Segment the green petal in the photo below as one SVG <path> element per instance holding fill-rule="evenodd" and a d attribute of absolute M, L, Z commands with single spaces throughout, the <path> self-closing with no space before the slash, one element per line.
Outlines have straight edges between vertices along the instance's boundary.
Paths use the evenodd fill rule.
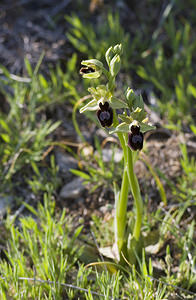
<path fill-rule="evenodd" d="M 82 74 L 82 77 L 85 78 L 92 79 L 99 78 L 101 76 L 102 72 L 103 71 L 95 71 L 95 72 L 84 74 Z"/>
<path fill-rule="evenodd" d="M 91 67 L 96 66 L 102 69 L 103 67 L 102 61 L 101 63 L 99 60 L 95 59 L 91 59 L 89 60 L 85 60 L 81 62 L 81 64 L 87 66 Z"/>

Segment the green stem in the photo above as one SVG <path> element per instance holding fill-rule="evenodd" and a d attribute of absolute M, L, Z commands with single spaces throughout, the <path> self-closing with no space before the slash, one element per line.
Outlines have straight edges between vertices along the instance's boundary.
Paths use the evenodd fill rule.
<path fill-rule="evenodd" d="M 125 234 L 126 222 L 127 206 L 128 196 L 129 184 L 127 171 L 126 166 L 127 164 L 126 145 L 124 141 L 123 134 L 118 132 L 118 136 L 123 150 L 124 156 L 124 169 L 122 181 L 121 188 L 119 196 L 116 200 L 115 217 L 115 239 L 116 245 L 117 243 L 119 258 L 124 242 Z"/>
<path fill-rule="evenodd" d="M 127 204 L 128 194 L 128 188 L 129 186 L 127 173 L 125 168 L 124 170 L 123 177 L 122 181 L 120 194 L 118 199 L 117 200 L 115 211 L 115 222 L 116 220 L 115 227 L 115 232 L 116 244 L 117 242 L 119 257 L 123 246 L 124 242 L 125 235 L 126 221 Z"/>
<path fill-rule="evenodd" d="M 82 142 L 85 143 L 86 141 L 79 128 L 78 123 L 76 117 L 76 113 L 79 106 L 83 100 L 84 98 L 80 99 L 75 103 L 75 104 L 73 108 L 72 115 L 72 119 L 74 127 L 77 133 L 80 137 Z"/>
<path fill-rule="evenodd" d="M 127 212 L 127 207 L 129 187 L 130 185 L 133 196 L 135 204 L 136 210 L 136 219 L 135 223 L 132 237 L 134 240 L 129 250 L 129 256 L 133 258 L 135 256 L 134 251 L 135 251 L 140 238 L 141 227 L 142 223 L 143 207 L 143 203 L 137 178 L 134 172 L 134 154 L 127 145 L 127 134 L 118 132 L 118 137 L 121 144 L 123 150 L 124 160 L 124 169 L 122 181 L 120 194 L 116 200 L 115 219 L 115 240 L 118 247 L 119 257 L 125 241 L 126 218 Z M 114 120 L 115 126 L 117 122 L 117 118 L 114 113 Z"/>
<path fill-rule="evenodd" d="M 137 251 L 139 239 L 140 239 L 140 235 L 142 222 L 143 208 L 143 204 L 140 192 L 140 190 L 137 178 L 134 172 L 134 154 L 127 145 L 127 134 L 123 133 L 118 133 L 118 137 L 120 141 L 123 150 L 124 160 L 124 169 L 120 193 L 116 200 L 115 217 L 115 240 L 118 248 L 119 260 L 121 257 L 121 253 L 122 249 L 127 249 L 130 262 L 134 264 L 136 259 L 135 255 L 135 251 Z M 129 187 L 130 186 L 133 196 L 135 204 L 136 210 L 136 218 L 133 233 L 131 237 L 130 244 L 128 240 L 125 244 L 125 233 L 126 225 L 127 207 Z"/>
<path fill-rule="evenodd" d="M 133 153 L 130 149 L 131 148 L 127 147 L 127 171 L 129 183 L 130 184 L 132 193 L 134 198 L 136 210 L 136 219 L 134 227 L 133 236 L 137 243 L 139 241 L 141 229 L 142 222 L 143 208 L 143 202 L 141 196 L 139 185 L 137 178 L 134 172 Z"/>

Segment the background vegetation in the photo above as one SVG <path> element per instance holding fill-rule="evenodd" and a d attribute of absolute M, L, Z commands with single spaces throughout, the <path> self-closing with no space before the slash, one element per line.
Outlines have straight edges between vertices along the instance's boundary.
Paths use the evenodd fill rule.
<path fill-rule="evenodd" d="M 23 59 L 15 70 L 6 56 L 2 56 L 0 70 L 0 174 L 1 230 L 0 245 L 1 249 L 0 266 L 0 299 L 196 299 L 196 236 L 195 232 L 196 200 L 196 121 L 196 38 L 196 6 L 194 1 L 114 1 L 76 1 L 63 1 L 61 5 L 52 1 L 18 3 L 17 9 L 21 10 L 20 21 L 27 25 L 24 12 L 39 16 L 40 11 L 51 12 L 47 22 L 39 18 L 39 35 L 33 38 L 32 49 L 35 42 L 40 46 L 39 56 L 23 55 Z M 122 161 L 120 149 L 114 136 L 109 136 L 92 123 L 93 113 L 87 113 L 83 116 L 79 115 L 78 110 L 82 102 L 86 100 L 88 80 L 84 80 L 79 76 L 80 60 L 91 58 L 104 59 L 104 53 L 112 45 L 122 42 L 124 51 L 123 56 L 122 71 L 118 77 L 118 96 L 123 94 L 128 85 L 143 96 L 151 122 L 157 126 L 157 132 L 146 135 L 146 142 L 136 169 L 140 182 L 145 208 L 145 215 L 142 229 L 145 242 L 136 267 L 125 264 L 125 268 L 91 266 L 86 268 L 87 263 L 109 259 L 98 255 L 98 249 L 112 245 L 113 202 L 113 182 L 120 182 L 121 178 Z M 59 48 L 55 59 L 41 43 L 46 37 L 46 22 L 48 37 L 52 32 L 56 37 L 57 27 L 63 29 L 64 48 Z M 78 185 L 79 193 L 75 196 L 65 197 L 62 191 L 66 184 L 75 180 L 77 176 L 82 179 L 85 189 Z M 1 3 L 5 16 L 11 19 L 15 13 L 13 3 Z M 14 47 L 6 39 L 7 31 L 3 31 L 4 46 L 10 51 Z M 129 205 L 130 210 L 129 223 L 133 222 L 134 216 L 132 209 L 133 200 L 130 194 Z M 62 157 L 65 157 L 66 163 L 62 167 Z M 30 30 L 37 30 L 34 22 Z M 7 32 L 12 36 L 11 26 Z M 16 62 L 18 57 L 14 53 Z M 41 38 L 41 29 L 44 33 Z"/>

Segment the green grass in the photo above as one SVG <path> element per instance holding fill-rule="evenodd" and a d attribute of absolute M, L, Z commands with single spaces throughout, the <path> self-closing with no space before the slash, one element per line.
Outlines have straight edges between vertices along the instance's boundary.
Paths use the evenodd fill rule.
<path fill-rule="evenodd" d="M 148 24 L 139 24 L 144 30 L 138 30 L 138 24 L 132 24 L 137 32 L 134 36 L 130 36 L 121 25 L 119 19 L 119 14 L 113 14 L 109 11 L 107 16 L 102 16 L 102 21 L 95 27 L 89 23 L 81 21 L 79 17 L 75 15 L 66 17 L 66 19 L 72 26 L 67 36 L 75 49 L 81 53 L 84 58 L 90 58 L 94 57 L 102 60 L 106 49 L 118 43 L 122 43 L 124 51 L 122 63 L 122 67 L 126 74 L 124 83 L 132 81 L 136 73 L 140 79 L 140 89 L 148 89 L 156 98 L 159 112 L 166 117 L 170 128 L 174 128 L 180 130 L 182 124 L 193 124 L 194 117 L 196 93 L 196 80 L 194 68 L 195 54 L 196 45 L 195 38 L 195 33 L 193 28 L 191 22 L 195 25 L 195 18 L 188 18 L 192 8 L 191 4 L 182 8 L 187 10 L 187 17 L 179 18 L 179 5 L 172 0 L 164 9 L 156 28 L 154 28 L 153 20 L 149 20 Z"/>
<path fill-rule="evenodd" d="M 144 196 L 143 251 L 138 257 L 137 266 L 131 266 L 125 261 L 123 269 L 111 263 L 105 256 L 103 261 L 109 261 L 106 269 L 104 264 L 86 267 L 87 263 L 101 262 L 102 258 L 98 254 L 97 247 L 105 248 L 112 246 L 113 201 L 108 204 L 107 219 L 92 214 L 90 231 L 84 220 L 71 215 L 67 209 L 60 211 L 58 195 L 63 179 L 60 175 L 52 152 L 45 156 L 50 147 L 62 147 L 71 152 L 78 160 L 80 168 L 72 172 L 79 176 L 83 177 L 95 198 L 98 189 L 108 188 L 112 190 L 113 180 L 118 183 L 121 177 L 122 162 L 116 163 L 113 158 L 118 145 L 111 143 L 112 154 L 110 162 L 105 163 L 103 159 L 103 145 L 97 138 L 93 139 L 93 145 L 85 145 L 91 156 L 85 156 L 82 150 L 78 154 L 55 138 L 56 129 L 62 130 L 62 120 L 58 120 L 54 110 L 58 107 L 71 110 L 85 93 L 87 85 L 79 76 L 77 66 L 79 56 L 101 58 L 109 46 L 124 40 L 125 57 L 123 63 L 123 72 L 118 84 L 123 90 L 130 80 L 138 80 L 139 88 L 149 87 L 157 100 L 156 110 L 165 117 L 165 122 L 171 128 L 181 130 L 184 123 L 195 133 L 195 126 L 193 112 L 195 107 L 196 89 L 194 64 L 195 58 L 195 47 L 194 34 L 195 17 L 190 10 L 195 4 L 191 0 L 186 11 L 189 18 L 178 18 L 179 10 L 186 8 L 174 5 L 167 17 L 163 18 L 151 44 L 150 27 L 143 25 L 145 29 L 132 39 L 120 24 L 119 17 L 109 12 L 105 20 L 95 31 L 90 23 L 83 25 L 77 16 L 65 18 L 72 24 L 69 36 L 70 41 L 75 48 L 75 52 L 67 63 L 65 71 L 57 64 L 56 68 L 48 68 L 48 76 L 40 73 L 39 69 L 43 56 L 33 70 L 26 59 L 27 77 L 14 76 L 1 66 L 0 88 L 3 99 L 0 115 L 0 197 L 11 196 L 14 200 L 14 209 L 10 209 L 0 224 L 1 230 L 0 245 L 1 249 L 0 268 L 0 299 L 145 299 L 149 300 L 170 299 L 196 299 L 196 258 L 195 215 L 196 197 L 195 188 L 196 166 L 195 159 L 189 157 L 186 145 L 180 145 L 181 155 L 180 161 L 182 172 L 176 182 L 172 182 L 158 170 L 152 170 L 148 167 L 150 176 L 156 178 L 157 187 L 164 200 L 166 192 L 160 182 L 166 181 L 170 194 L 170 201 L 157 202 L 155 208 L 149 206 L 150 197 L 147 190 Z M 133 227 L 134 211 L 130 211 L 128 225 Z M 15 208 L 23 206 L 23 214 L 15 212 Z M 27 197 L 33 195 L 33 203 L 28 204 Z M 92 114 L 86 114 L 86 118 L 90 125 Z M 80 129 L 80 122 L 75 111 L 75 118 Z M 94 232 L 94 239 L 89 231 Z"/>

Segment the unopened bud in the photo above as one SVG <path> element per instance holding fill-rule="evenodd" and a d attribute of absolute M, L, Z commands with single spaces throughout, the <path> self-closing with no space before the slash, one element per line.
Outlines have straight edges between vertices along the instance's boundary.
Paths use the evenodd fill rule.
<path fill-rule="evenodd" d="M 115 77 L 118 73 L 120 71 L 121 63 L 120 56 L 116 54 L 113 58 L 110 63 L 110 70 L 113 77 Z"/>
<path fill-rule="evenodd" d="M 110 63 L 114 55 L 114 53 L 112 47 L 110 47 L 106 52 L 105 56 L 108 66 L 110 66 Z"/>
<path fill-rule="evenodd" d="M 122 44 L 118 44 L 114 46 L 113 51 L 115 54 L 122 55 L 123 49 L 122 48 Z"/>

